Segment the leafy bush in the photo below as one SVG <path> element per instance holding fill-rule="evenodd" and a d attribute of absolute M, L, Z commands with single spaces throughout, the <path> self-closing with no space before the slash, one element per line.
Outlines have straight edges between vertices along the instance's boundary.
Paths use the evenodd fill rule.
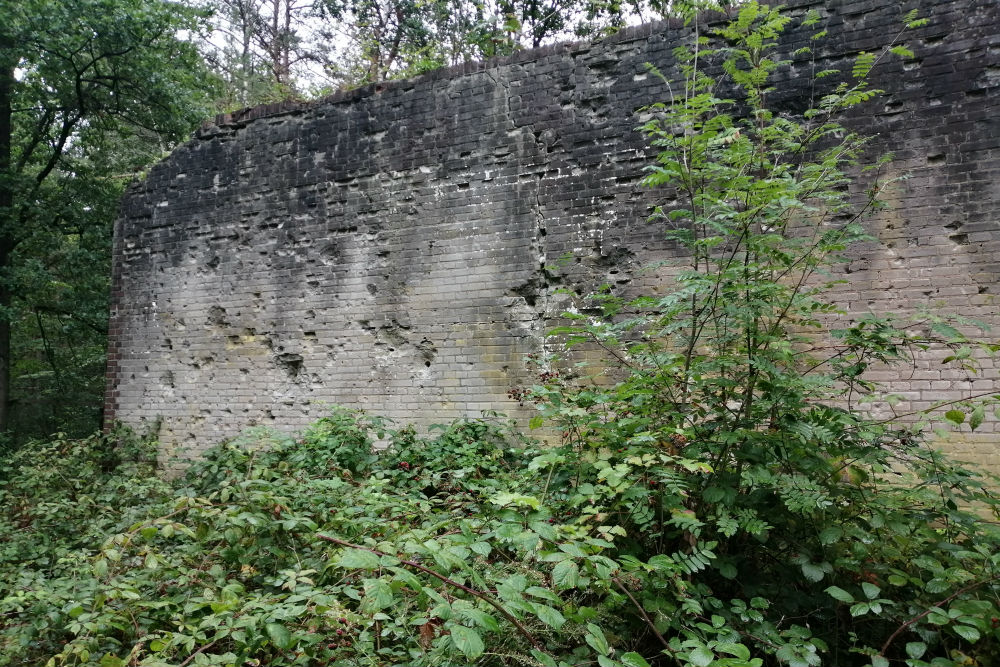
<path fill-rule="evenodd" d="M 2 469 L 0 665 L 174 666 L 203 665 L 480 665 L 753 667 L 987 665 L 1000 660 L 1000 543 L 989 481 L 925 446 L 920 425 L 873 421 L 851 407 L 851 396 L 877 392 L 864 373 L 872 364 L 895 363 L 912 347 L 951 346 L 960 362 L 970 357 L 957 330 L 935 320 L 917 327 L 873 316 L 827 338 L 819 331 L 832 311 L 823 272 L 852 241 L 861 239 L 860 216 L 878 202 L 874 195 L 853 207 L 846 172 L 865 144 L 833 122 L 834 115 L 870 96 L 863 79 L 873 59 L 861 57 L 855 82 L 838 87 L 799 123 L 767 112 L 768 47 L 786 21 L 773 11 L 748 2 L 726 30 L 723 71 L 742 97 L 729 103 L 697 65 L 708 53 L 680 50 L 685 93 L 653 109 L 647 131 L 661 151 L 647 182 L 676 185 L 686 203 L 661 211 L 669 233 L 690 257 L 669 296 L 626 301 L 608 293 L 598 297 L 608 317 L 562 330 L 569 339 L 596 342 L 620 361 L 625 379 L 611 387 L 574 386 L 547 372 L 532 392 L 544 418 L 565 434 L 562 443 L 545 448 L 495 421 L 451 423 L 431 439 L 363 415 L 337 411 L 296 438 L 257 431 L 214 449 L 168 489 L 103 439 L 38 445 Z M 984 406 L 971 404 L 950 418 L 977 426 L 985 417 Z M 388 433 L 392 445 L 376 455 L 372 445 Z"/>

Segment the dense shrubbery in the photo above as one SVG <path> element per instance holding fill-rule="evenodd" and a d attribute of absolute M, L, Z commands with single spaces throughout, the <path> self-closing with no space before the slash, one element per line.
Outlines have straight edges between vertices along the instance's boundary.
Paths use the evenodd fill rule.
<path fill-rule="evenodd" d="M 549 371 L 531 393 L 545 421 L 563 431 L 562 443 L 545 447 L 491 421 L 459 422 L 426 439 L 407 429 L 389 433 L 390 449 L 375 455 L 371 447 L 386 425 L 364 415 L 335 412 L 296 439 L 259 431 L 218 447 L 171 486 L 155 479 L 139 454 L 105 439 L 59 441 L 23 450 L 0 470 L 0 665 L 269 665 L 549 665 L 751 667 L 990 665 L 1000 660 L 1000 539 L 990 487 L 976 472 L 950 463 L 925 445 L 920 425 L 872 421 L 843 398 L 878 391 L 863 374 L 871 364 L 898 362 L 912 349 L 944 344 L 962 364 L 974 358 L 973 346 L 945 322 L 925 318 L 918 327 L 874 316 L 826 337 L 812 333 L 831 314 L 821 273 L 851 241 L 864 238 L 857 219 L 876 204 L 880 184 L 853 210 L 844 173 L 865 143 L 833 123 L 834 114 L 870 97 L 863 80 L 875 57 L 861 57 L 852 82 L 837 88 L 799 123 L 766 111 L 767 46 L 785 23 L 781 16 L 749 2 L 721 36 L 731 44 L 722 70 L 743 94 L 738 117 L 697 65 L 708 54 L 678 51 L 685 80 L 670 104 L 654 107 L 647 131 L 662 151 L 648 181 L 678 187 L 677 203 L 661 211 L 669 234 L 690 253 L 690 265 L 674 273 L 677 289 L 666 297 L 624 301 L 609 293 L 595 297 L 607 316 L 582 318 L 563 334 L 607 348 L 626 378 L 613 386 L 573 386 Z M 984 404 L 953 405 L 946 418 L 976 427 L 985 419 Z"/>
<path fill-rule="evenodd" d="M 4 472 L 0 620 L 0 664 L 17 665 L 233 665 L 681 664 L 731 666 L 741 665 L 964 664 L 965 656 L 988 665 L 996 656 L 997 534 L 979 516 L 956 506 L 981 500 L 976 477 L 918 449 L 927 475 L 908 486 L 847 480 L 828 462 L 803 452 L 803 460 L 762 460 L 744 475 L 754 483 L 736 491 L 731 472 L 676 453 L 690 446 L 678 437 L 664 442 L 632 428 L 635 418 L 597 427 L 588 439 L 542 449 L 489 422 L 454 423 L 431 441 L 398 431 L 387 453 L 370 454 L 377 422 L 340 412 L 319 422 L 298 440 L 258 432 L 216 449 L 169 490 L 138 465 L 116 459 L 104 440 L 59 442 L 25 453 Z"/>

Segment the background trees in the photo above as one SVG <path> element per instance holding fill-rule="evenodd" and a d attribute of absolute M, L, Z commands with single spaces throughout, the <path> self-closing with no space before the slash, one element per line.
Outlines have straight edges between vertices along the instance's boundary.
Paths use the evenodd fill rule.
<path fill-rule="evenodd" d="M 660 17 L 671 8 L 660 0 L 636 0 L 624 3 L 613 0 L 354 0 L 212 0 L 215 28 L 209 59 L 228 85 L 223 100 L 227 105 L 249 105 L 288 95 L 305 96 L 419 73 L 430 69 L 491 57 L 567 39 L 600 36 L 627 24 Z"/>
<path fill-rule="evenodd" d="M 179 36 L 195 34 L 203 20 L 199 12 L 159 0 L 26 0 L 0 6 L 0 430 L 20 435 L 66 428 L 76 431 L 97 428 L 106 320 L 111 224 L 122 188 L 143 168 L 186 135 L 207 110 L 209 76 L 193 43 Z"/>

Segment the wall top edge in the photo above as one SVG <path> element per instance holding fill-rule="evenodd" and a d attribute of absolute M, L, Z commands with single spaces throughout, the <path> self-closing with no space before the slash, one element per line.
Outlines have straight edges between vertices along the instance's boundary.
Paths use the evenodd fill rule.
<path fill-rule="evenodd" d="M 584 53 L 596 47 L 648 40 L 652 36 L 671 31 L 682 31 L 685 27 L 685 22 L 677 17 L 623 28 L 608 36 L 593 40 L 583 40 L 564 42 L 518 51 L 508 56 L 496 57 L 480 61 L 472 61 L 429 71 L 412 77 L 379 82 L 348 90 L 342 90 L 314 100 L 305 101 L 292 99 L 245 108 L 237 111 L 215 115 L 214 120 L 206 120 L 196 134 L 197 138 L 207 138 L 222 132 L 241 127 L 255 120 L 279 116 L 300 114 L 323 105 L 338 104 L 347 104 L 392 90 L 405 89 L 428 82 L 455 79 L 504 67 L 537 61 L 553 55 Z M 709 25 L 722 22 L 736 12 L 732 8 L 725 13 L 709 12 L 704 19 Z M 820 0 L 800 0 L 789 5 L 796 7 L 814 4 Z"/>

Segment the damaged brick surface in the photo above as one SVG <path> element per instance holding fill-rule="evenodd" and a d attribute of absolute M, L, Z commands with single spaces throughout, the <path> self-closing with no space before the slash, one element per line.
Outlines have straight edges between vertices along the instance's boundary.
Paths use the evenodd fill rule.
<path fill-rule="evenodd" d="M 508 398 L 509 388 L 534 382 L 525 357 L 546 352 L 545 330 L 601 283 L 618 290 L 665 289 L 657 275 L 639 269 L 672 253 L 656 225 L 645 222 L 651 206 L 669 199 L 669 193 L 643 190 L 638 183 L 651 154 L 639 131 L 642 107 L 666 98 L 666 87 L 645 65 L 672 72 L 672 51 L 686 34 L 682 25 L 662 23 L 632 28 L 600 43 L 560 45 L 345 93 L 318 102 L 270 105 L 220 117 L 154 169 L 127 194 L 116 229 L 106 417 L 143 428 L 156 425 L 166 460 L 185 459 L 253 424 L 294 430 L 325 414 L 333 403 L 360 408 L 421 427 L 494 409 L 525 420 L 533 411 Z M 911 2 L 931 22 L 906 40 L 917 56 L 912 61 L 888 60 L 877 68 L 874 85 L 887 91 L 848 120 L 850 127 L 877 135 L 876 150 L 895 153 L 894 174 L 910 173 L 870 225 L 875 242 L 844 266 L 846 282 L 838 294 L 848 320 L 870 311 L 908 312 L 940 306 L 998 324 L 996 296 L 1000 282 L 1000 6 L 992 0 Z M 849 71 L 850 59 L 860 51 L 877 49 L 897 33 L 902 12 L 894 4 L 875 0 L 808 2 L 791 2 L 792 15 L 818 10 L 830 35 L 813 57 L 802 54 L 779 74 L 777 108 L 790 114 L 805 109 L 817 93 L 809 74 L 828 67 Z M 972 379 L 930 359 L 886 378 L 911 410 L 999 385 L 994 366 Z M 992 435 L 952 444 L 959 453 L 1000 468 Z M 812 30 L 792 29 L 781 42 L 787 54 L 811 43 Z"/>

